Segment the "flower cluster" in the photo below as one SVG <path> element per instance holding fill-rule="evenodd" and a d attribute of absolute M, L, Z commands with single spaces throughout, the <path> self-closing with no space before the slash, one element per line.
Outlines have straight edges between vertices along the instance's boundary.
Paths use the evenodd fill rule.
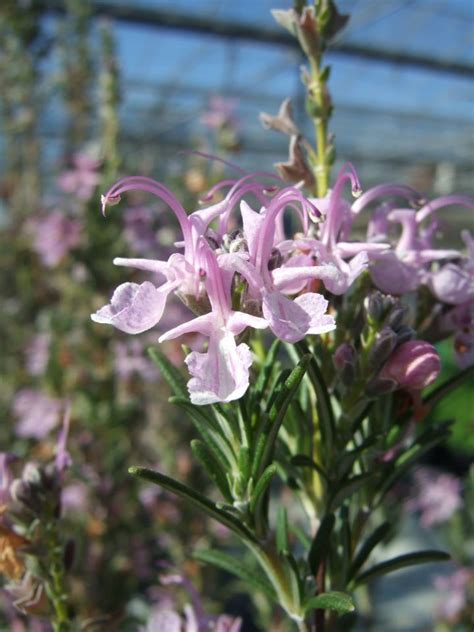
<path fill-rule="evenodd" d="M 283 342 L 295 343 L 309 334 L 325 334 L 336 328 L 335 318 L 328 312 L 328 298 L 313 290 L 324 287 L 327 296 L 344 294 L 367 268 L 375 286 L 384 292 L 396 295 L 416 290 L 421 284 L 427 286 L 438 301 L 459 307 L 472 299 L 474 289 L 471 239 L 465 235 L 470 251 L 468 259 L 456 250 L 437 249 L 433 243 L 437 227 L 436 210 L 455 203 L 474 208 L 474 200 L 460 196 L 448 196 L 426 205 L 412 188 L 399 185 L 382 185 L 361 193 L 360 183 L 352 165 L 348 163 L 342 169 L 332 190 L 322 199 L 307 198 L 298 186 L 284 187 L 281 180 L 271 174 L 259 173 L 246 175 L 238 180 L 225 180 L 212 188 L 205 198 L 206 202 L 227 189 L 222 199 L 189 214 L 166 187 L 146 177 L 130 177 L 119 180 L 102 198 L 103 206 L 118 204 L 123 192 L 139 189 L 156 195 L 172 209 L 179 223 L 183 240 L 175 245 L 181 249 L 166 260 L 115 258 L 114 264 L 148 271 L 165 279 L 158 288 L 151 282 L 121 284 L 115 291 L 110 303 L 91 316 L 95 322 L 110 324 L 127 333 L 138 334 L 156 326 L 162 318 L 169 295 L 175 294 L 196 316 L 165 332 L 158 340 L 166 341 L 195 331 L 208 339 L 205 352 L 194 351 L 187 356 L 186 363 L 192 378 L 188 384 L 192 403 L 203 404 L 238 399 L 247 391 L 252 355 L 243 335 L 247 329 L 268 329 Z M 351 240 L 352 227 L 359 213 L 374 202 L 379 203 L 370 222 L 366 241 Z M 342 196 L 347 183 L 358 198 L 351 206 Z M 252 208 L 243 198 L 251 195 L 257 200 L 258 209 Z M 456 293 L 446 278 L 457 277 Z M 397 225 L 401 226 L 401 236 L 391 234 Z M 273 178 L 271 187 L 261 181 Z"/>

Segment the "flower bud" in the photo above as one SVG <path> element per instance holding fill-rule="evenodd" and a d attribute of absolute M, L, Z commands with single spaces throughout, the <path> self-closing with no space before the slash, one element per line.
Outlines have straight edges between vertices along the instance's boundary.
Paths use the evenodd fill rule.
<path fill-rule="evenodd" d="M 377 369 L 390 357 L 397 343 L 397 334 L 389 327 L 384 327 L 379 333 L 373 346 L 370 352 L 369 361 L 372 368 Z"/>
<path fill-rule="evenodd" d="M 355 377 L 356 352 L 354 347 L 348 343 L 342 343 L 336 350 L 333 357 L 333 364 L 337 371 L 340 378 L 345 385 L 348 386 L 354 381 Z"/>
<path fill-rule="evenodd" d="M 412 328 L 407 325 L 402 325 L 397 331 L 397 345 L 401 345 L 406 342 L 415 338 L 416 332 Z"/>
<path fill-rule="evenodd" d="M 384 379 L 392 379 L 397 383 L 399 388 L 404 388 L 412 390 L 421 390 L 436 380 L 440 372 L 441 367 L 439 355 L 433 345 L 427 342 L 418 340 L 411 340 L 400 345 L 390 357 L 383 368 L 380 377 Z"/>
<path fill-rule="evenodd" d="M 386 324 L 394 330 L 397 331 L 403 326 L 403 322 L 406 314 L 406 309 L 400 305 L 396 305 L 391 311 L 387 319 Z"/>

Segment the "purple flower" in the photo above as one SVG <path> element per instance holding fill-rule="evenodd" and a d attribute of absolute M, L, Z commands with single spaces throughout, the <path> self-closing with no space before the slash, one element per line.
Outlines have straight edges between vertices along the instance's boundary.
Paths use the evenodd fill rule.
<path fill-rule="evenodd" d="M 393 380 L 399 387 L 411 390 L 421 390 L 436 380 L 441 370 L 440 358 L 434 346 L 427 342 L 418 340 L 411 340 L 402 344 L 392 353 L 382 369 L 380 376 L 383 379 Z"/>
<path fill-rule="evenodd" d="M 466 368 L 474 365 L 474 300 L 470 300 L 453 308 L 442 317 L 441 324 L 442 330 L 454 333 L 454 345 L 456 361 L 461 368 Z"/>
<path fill-rule="evenodd" d="M 437 473 L 429 468 L 419 468 L 415 473 L 415 479 L 416 493 L 406 504 L 408 510 L 415 511 L 420 512 L 420 522 L 422 526 L 427 528 L 447 521 L 454 513 L 458 509 L 462 506 L 461 491 L 461 483 L 458 478 L 450 474 Z"/>
<path fill-rule="evenodd" d="M 33 233 L 33 247 L 46 267 L 56 267 L 66 255 L 80 243 L 82 226 L 77 220 L 68 218 L 65 214 L 58 210 L 50 213 L 44 217 L 35 219 L 30 222 L 30 228 Z"/>
<path fill-rule="evenodd" d="M 248 388 L 249 370 L 252 360 L 250 349 L 244 342 L 236 346 L 235 336 L 239 334 L 247 327 L 266 328 L 268 323 L 262 318 L 231 309 L 229 287 L 229 282 L 225 288 L 223 276 L 218 266 L 214 253 L 207 246 L 203 246 L 205 264 L 206 288 L 212 311 L 171 329 L 160 337 L 159 341 L 169 340 L 190 332 L 197 332 L 209 338 L 207 353 L 193 352 L 187 356 L 186 363 L 190 372 L 193 377 L 188 384 L 191 400 L 195 404 L 203 405 L 219 401 L 229 401 L 240 398 Z"/>
<path fill-rule="evenodd" d="M 67 193 L 75 195 L 81 200 L 86 201 L 90 199 L 100 181 L 100 175 L 98 172 L 99 162 L 82 153 L 78 153 L 73 156 L 72 161 L 73 168 L 62 173 L 58 178 L 58 185 L 61 190 Z"/>
<path fill-rule="evenodd" d="M 437 610 L 440 617 L 448 621 L 454 621 L 461 613 L 465 607 L 467 602 L 467 588 L 474 578 L 472 570 L 465 568 L 461 568 L 454 573 L 448 576 L 436 576 L 434 579 L 435 588 L 440 592 L 440 600 Z"/>
<path fill-rule="evenodd" d="M 14 430 L 17 436 L 24 438 L 28 438 L 43 439 L 59 422 L 63 403 L 60 400 L 52 398 L 39 391 L 25 388 L 17 392 L 14 398 L 13 405 L 13 411 L 18 420 Z"/>
<path fill-rule="evenodd" d="M 433 293 L 441 302 L 453 305 L 459 305 L 465 303 L 474 299 L 474 240 L 467 230 L 461 233 L 463 239 L 466 245 L 469 255 L 458 264 L 452 263 L 447 263 L 438 270 L 432 273 L 429 282 L 430 287 Z"/>
<path fill-rule="evenodd" d="M 238 128 L 238 123 L 236 117 L 234 116 L 234 112 L 238 104 L 238 100 L 234 99 L 227 99 L 217 95 L 210 98 L 208 110 L 201 115 L 201 123 L 210 128 L 218 130 L 225 127 L 235 130 Z"/>
<path fill-rule="evenodd" d="M 135 375 L 140 375 L 146 381 L 152 382 L 158 378 L 159 373 L 156 367 L 148 358 L 145 351 L 146 341 L 138 338 L 130 340 L 121 340 L 116 342 L 113 347 L 114 355 L 114 366 L 116 373 L 120 379 L 129 380 Z"/>
<path fill-rule="evenodd" d="M 432 264 L 440 261 L 460 258 L 460 253 L 455 250 L 440 249 L 433 246 L 433 238 L 438 227 L 437 216 L 431 217 L 437 210 L 450 205 L 459 205 L 474 209 L 474 199 L 464 196 L 448 196 L 433 201 L 423 206 L 417 211 L 413 209 L 399 208 L 387 203 L 377 209 L 373 221 L 369 226 L 369 238 L 378 241 L 381 231 L 384 239 L 390 240 L 391 226 L 399 224 L 401 228 L 400 236 L 395 241 L 393 250 L 374 254 L 375 261 L 371 264 L 370 270 L 373 282 L 383 292 L 397 295 L 415 290 L 421 284 L 431 285 L 436 295 L 436 290 L 433 285 L 437 287 L 439 292 L 459 294 L 460 288 L 467 281 L 459 279 L 459 270 L 453 269 L 449 263 L 447 269 L 441 268 L 442 273 L 433 279 L 432 272 Z M 404 193 L 393 184 L 380 187 L 377 196 L 368 197 L 363 201 L 364 205 L 378 197 L 380 193 L 406 197 L 416 203 L 415 199 L 409 190 Z M 358 212 L 357 201 L 353 206 Z M 429 225 L 424 224 L 429 217 Z"/>
<path fill-rule="evenodd" d="M 316 293 L 306 293 L 292 300 L 281 292 L 275 281 L 273 270 L 278 263 L 273 244 L 284 237 L 282 215 L 285 208 L 296 208 L 305 227 L 309 226 L 308 211 L 318 214 L 313 205 L 295 188 L 284 188 L 270 199 L 263 184 L 254 179 L 260 174 L 252 174 L 235 181 L 225 181 L 213 188 L 209 195 L 226 186 L 231 187 L 223 201 L 188 215 L 180 204 L 165 187 L 147 178 L 136 177 L 120 180 L 103 198 L 103 205 L 118 203 L 121 193 L 138 188 L 154 193 L 167 202 L 176 215 L 182 231 L 184 254 L 174 253 L 165 261 L 142 259 L 115 259 L 114 264 L 132 267 L 165 276 L 165 282 L 157 289 L 151 282 L 122 284 L 114 292 L 110 303 L 91 316 L 95 322 L 111 324 L 127 333 L 140 333 L 158 324 L 162 318 L 168 296 L 173 290 L 199 317 L 175 327 L 161 336 L 160 342 L 189 333 L 198 333 L 209 339 L 206 353 L 194 351 L 185 359 L 192 377 L 188 385 L 193 403 L 205 404 L 218 401 L 230 401 L 241 396 L 248 387 L 249 369 L 252 359 L 249 347 L 243 343 L 236 345 L 235 337 L 248 327 L 259 328 L 270 327 L 275 335 L 288 342 L 300 340 L 307 334 L 317 334 L 331 331 L 335 326 L 334 319 L 326 314 L 327 301 Z M 252 193 L 264 205 L 261 213 L 257 213 L 245 204 L 241 205 L 243 228 L 241 238 L 230 231 L 232 210 L 243 195 Z M 241 309 L 232 309 L 233 282 L 237 273 L 247 285 L 242 294 Z M 220 220 L 217 230 L 208 229 L 212 220 Z"/>

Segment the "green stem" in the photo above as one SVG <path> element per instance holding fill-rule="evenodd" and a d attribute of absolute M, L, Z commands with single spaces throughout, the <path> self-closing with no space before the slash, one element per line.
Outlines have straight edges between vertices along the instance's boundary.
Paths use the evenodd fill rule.
<path fill-rule="evenodd" d="M 316 164 L 314 168 L 316 183 L 316 195 L 320 198 L 324 197 L 328 191 L 329 185 L 330 166 L 327 160 L 327 152 L 328 146 L 327 131 L 329 115 L 328 111 L 325 81 L 321 79 L 320 64 L 320 60 L 316 58 L 310 58 L 311 77 L 310 92 L 310 99 L 315 103 L 317 114 L 313 118 L 315 128 L 316 150 Z"/>
<path fill-rule="evenodd" d="M 71 623 L 68 611 L 67 598 L 67 593 L 65 585 L 65 576 L 63 558 L 63 548 L 60 537 L 57 521 L 53 519 L 47 526 L 48 537 L 47 538 L 47 543 L 49 558 L 49 570 L 50 580 L 48 583 L 48 593 L 54 612 L 54 616 L 52 622 L 54 632 L 69 632 L 71 629 Z"/>

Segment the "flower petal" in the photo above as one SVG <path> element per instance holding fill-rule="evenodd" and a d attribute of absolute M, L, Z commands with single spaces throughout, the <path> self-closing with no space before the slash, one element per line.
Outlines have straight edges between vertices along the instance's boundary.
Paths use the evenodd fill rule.
<path fill-rule="evenodd" d="M 166 283 L 158 289 L 150 282 L 145 282 L 140 285 L 135 283 L 124 283 L 115 290 L 110 303 L 91 315 L 91 319 L 95 322 L 103 324 L 111 324 L 120 330 L 130 334 L 138 334 L 151 328 L 159 322 L 163 313 L 168 295 L 176 285 L 176 283 Z"/>
<path fill-rule="evenodd" d="M 322 334 L 333 330 L 337 327 L 334 318 L 326 313 L 328 305 L 328 301 L 320 294 L 314 293 L 306 293 L 296 298 L 294 302 L 306 312 L 310 319 L 307 334 Z"/>
<path fill-rule="evenodd" d="M 226 331 L 217 331 L 210 339 L 207 353 L 192 352 L 185 360 L 192 378 L 188 383 L 188 388 L 192 404 L 203 405 L 219 402 L 228 402 L 240 398 L 248 388 L 249 380 L 249 368 L 252 362 L 252 355 L 248 346 L 243 343 L 237 346 L 233 335 Z"/>
<path fill-rule="evenodd" d="M 310 318 L 303 308 L 277 291 L 265 293 L 262 304 L 263 315 L 268 322 L 271 329 L 276 336 L 282 340 L 292 343 L 299 341 L 304 337 L 310 325 Z"/>

